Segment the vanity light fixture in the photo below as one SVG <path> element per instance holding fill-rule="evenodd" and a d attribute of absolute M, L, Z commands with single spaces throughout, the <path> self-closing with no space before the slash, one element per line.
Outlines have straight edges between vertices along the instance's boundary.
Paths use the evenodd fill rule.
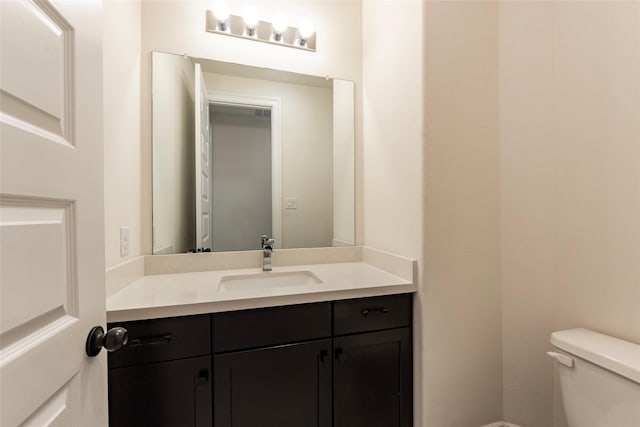
<path fill-rule="evenodd" d="M 211 9 L 206 11 L 206 30 L 211 33 L 227 35 L 310 51 L 316 51 L 316 35 L 315 28 L 311 20 L 307 18 L 301 20 L 299 28 L 288 26 L 286 15 L 280 12 L 273 15 L 273 22 L 260 20 L 258 10 L 254 7 L 248 6 L 243 9 L 242 15 L 231 14 L 229 7 L 224 0 L 213 0 Z"/>
<path fill-rule="evenodd" d="M 273 22 L 272 27 L 273 25 L 273 37 L 274 41 L 281 42 L 282 38 L 283 32 L 287 30 L 288 26 L 287 19 L 283 12 L 279 12 L 274 15 Z"/>
<path fill-rule="evenodd" d="M 228 4 L 223 0 L 214 0 L 212 4 L 212 8 L 211 10 L 216 19 L 217 23 L 216 27 L 217 31 L 222 32 L 228 31 L 228 19 L 230 14 L 230 10 Z"/>
<path fill-rule="evenodd" d="M 307 18 L 305 18 L 300 21 L 299 26 L 299 37 L 298 42 L 300 46 L 305 47 L 309 38 L 315 33 L 315 28 L 312 21 Z"/>
<path fill-rule="evenodd" d="M 256 33 L 256 26 L 259 20 L 259 16 L 258 11 L 255 7 L 248 6 L 243 9 L 243 18 L 246 28 L 246 35 L 250 37 L 254 37 Z"/>

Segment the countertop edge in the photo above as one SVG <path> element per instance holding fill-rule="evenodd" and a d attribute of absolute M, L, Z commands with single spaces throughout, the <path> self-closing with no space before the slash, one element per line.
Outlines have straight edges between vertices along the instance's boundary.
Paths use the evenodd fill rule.
<path fill-rule="evenodd" d="M 234 300 L 205 302 L 198 303 L 153 307 L 146 307 L 107 311 L 107 323 L 120 322 L 184 316 L 269 307 L 349 299 L 417 292 L 417 287 L 415 283 L 405 283 L 392 285 L 342 289 L 336 289 L 313 293 L 258 297 Z"/>

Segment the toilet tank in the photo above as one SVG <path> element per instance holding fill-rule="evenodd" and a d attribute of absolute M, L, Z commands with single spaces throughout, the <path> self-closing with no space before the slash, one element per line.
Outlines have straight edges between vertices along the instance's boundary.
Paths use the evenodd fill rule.
<path fill-rule="evenodd" d="M 573 329 L 551 333 L 551 343 L 560 351 L 547 353 L 557 360 L 563 402 L 569 427 L 640 427 L 640 345 L 585 329 Z"/>

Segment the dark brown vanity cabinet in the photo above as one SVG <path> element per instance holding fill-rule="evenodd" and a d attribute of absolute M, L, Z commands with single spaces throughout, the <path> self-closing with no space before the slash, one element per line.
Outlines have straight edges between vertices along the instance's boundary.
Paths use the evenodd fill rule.
<path fill-rule="evenodd" d="M 334 303 L 334 370 L 333 401 L 334 427 L 354 427 L 389 426 L 412 427 L 413 411 L 412 399 L 413 393 L 412 368 L 412 302 L 411 295 L 398 295 L 339 301 Z"/>
<path fill-rule="evenodd" d="M 212 388 L 210 315 L 117 323 L 128 330 L 129 343 L 120 350 L 109 354 L 109 426 L 114 427 L 139 427 L 143 426 L 166 427 L 212 427 Z"/>
<path fill-rule="evenodd" d="M 109 391 L 110 423 L 112 427 L 150 425 L 156 426 L 277 427 L 324 426 L 408 427 L 412 425 L 412 385 L 411 294 L 258 309 L 170 319 L 126 323 L 133 347 L 109 355 Z M 194 318 L 198 323 L 188 324 Z"/>
<path fill-rule="evenodd" d="M 334 383 L 333 406 L 335 427 L 412 426 L 412 379 L 411 332 L 409 327 L 334 338 L 334 347 L 337 355 L 334 364 Z"/>
<path fill-rule="evenodd" d="M 330 427 L 332 423 L 332 360 L 331 356 L 332 346 L 332 304 L 327 302 L 224 313 L 213 316 L 214 346 L 214 424 L 219 427 L 241 427 L 274 426 L 284 427 L 317 426 Z"/>

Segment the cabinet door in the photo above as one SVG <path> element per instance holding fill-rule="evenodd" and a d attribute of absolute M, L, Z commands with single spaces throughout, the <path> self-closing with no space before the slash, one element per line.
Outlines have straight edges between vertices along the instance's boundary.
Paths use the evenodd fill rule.
<path fill-rule="evenodd" d="M 335 338 L 334 343 L 334 422 L 334 427 L 410 427 L 412 423 L 412 365 L 411 328 L 399 328 L 379 332 L 367 333 Z"/>
<path fill-rule="evenodd" d="M 332 376 L 331 339 L 224 354 L 214 356 L 214 417 L 216 427 L 292 427 L 331 426 L 331 398 Z"/>
<path fill-rule="evenodd" d="M 138 427 L 142 426 L 167 427 L 212 427 L 211 380 L 211 356 L 200 357 L 123 368 L 111 369 L 109 373 L 109 410 L 111 427 Z"/>

